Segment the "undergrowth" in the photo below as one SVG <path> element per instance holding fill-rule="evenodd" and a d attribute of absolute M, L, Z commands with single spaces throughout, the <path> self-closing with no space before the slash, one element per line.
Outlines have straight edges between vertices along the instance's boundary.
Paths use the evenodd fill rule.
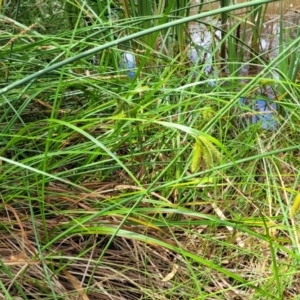
<path fill-rule="evenodd" d="M 1 5 L 1 98 L 0 179 L 1 211 L 0 273 L 1 299 L 283 299 L 297 299 L 300 251 L 298 222 L 299 198 L 299 85 L 298 78 L 300 29 L 282 12 L 281 19 L 288 23 L 273 21 L 278 31 L 269 32 L 269 48 L 263 47 L 264 22 L 268 0 L 257 0 L 240 4 L 223 1 L 220 7 L 211 7 L 210 3 L 198 5 L 185 1 L 144 1 L 145 6 L 139 1 L 96 1 L 42 1 L 33 5 L 26 1 L 19 1 L 13 10 L 9 3 Z M 268 108 L 262 112 L 256 109 L 262 99 Z M 205 46 L 196 38 L 210 36 Z"/>

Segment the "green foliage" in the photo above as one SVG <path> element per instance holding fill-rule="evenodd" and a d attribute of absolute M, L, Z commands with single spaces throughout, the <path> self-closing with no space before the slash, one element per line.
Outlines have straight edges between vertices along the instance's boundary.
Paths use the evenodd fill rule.
<path fill-rule="evenodd" d="M 299 182 L 299 101 L 300 87 L 297 81 L 300 36 L 298 27 L 292 39 L 286 32 L 291 28 L 282 26 L 277 44 L 278 54 L 271 56 L 272 49 L 262 49 L 266 6 L 272 0 L 256 0 L 238 4 L 222 0 L 219 7 L 213 2 L 201 2 L 200 6 L 184 0 L 130 1 L 78 0 L 58 1 L 25 1 L 1 3 L 1 39 L 0 128 L 1 236 L 0 251 L 1 297 L 8 299 L 72 299 L 79 296 L 85 299 L 118 298 L 133 299 L 228 299 L 236 296 L 254 299 L 282 299 L 285 295 L 298 294 L 290 288 L 297 289 L 298 265 L 300 248 L 297 221 L 298 202 Z M 262 99 L 269 103 L 271 95 L 278 108 L 273 114 L 277 125 L 276 130 L 264 130 L 260 124 L 252 121 L 257 114 L 253 106 L 241 103 L 241 97 L 250 102 Z M 199 43 L 193 35 L 191 25 L 204 34 L 212 36 L 208 46 Z M 192 49 L 197 56 L 191 60 Z M 19 9 L 9 3 L 19 4 Z M 254 35 L 248 36 L 254 27 Z"/>

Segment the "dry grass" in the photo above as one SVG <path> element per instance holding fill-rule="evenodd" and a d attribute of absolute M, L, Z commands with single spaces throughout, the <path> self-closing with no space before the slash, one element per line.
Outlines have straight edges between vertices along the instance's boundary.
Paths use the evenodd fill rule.
<path fill-rule="evenodd" d="M 232 60 L 237 72 L 223 74 L 220 65 L 218 45 L 209 50 L 216 72 L 204 77 L 205 59 L 193 65 L 185 53 L 190 46 L 185 44 L 184 51 L 178 53 L 175 31 L 164 37 L 165 28 L 160 32 L 161 44 L 154 52 L 145 43 L 142 36 L 121 42 L 116 39 L 139 31 L 140 18 L 111 21 L 105 14 L 100 18 L 95 10 L 95 24 L 81 27 L 79 15 L 77 29 L 55 28 L 59 34 L 41 35 L 32 28 L 17 31 L 21 36 L 10 33 L 5 51 L 13 58 L 2 63 L 4 77 L 10 84 L 1 86 L 1 103 L 0 178 L 1 182 L 0 245 L 0 300 L 59 299 L 158 300 L 229 300 L 300 299 L 299 274 L 300 249 L 298 215 L 290 213 L 294 196 L 300 191 L 299 174 L 299 84 L 290 78 L 271 79 L 281 67 L 287 67 L 296 51 L 296 38 L 280 49 L 273 51 L 281 42 L 273 33 L 279 24 L 273 19 L 264 24 L 257 17 L 256 24 L 234 18 L 248 29 L 242 63 L 249 67 L 253 63 L 245 60 L 252 52 L 259 65 L 254 65 L 256 73 L 239 78 L 237 60 Z M 269 89 L 278 108 L 272 110 L 277 129 L 265 130 L 251 118 L 259 114 L 251 106 L 241 105 L 242 96 L 254 101 L 268 96 Z M 270 44 L 261 51 L 251 45 L 252 28 L 264 25 Z M 127 49 L 135 55 L 137 66 L 124 71 L 121 59 Z M 227 49 L 242 46 L 228 36 Z M 91 55 L 87 49 L 93 49 L 98 65 L 90 63 Z M 290 34 L 296 33 L 293 15 L 286 26 L 292 25 Z M 196 139 L 201 140 L 196 158 L 193 149 Z M 128 78 L 127 72 L 139 72 L 137 78 Z M 187 31 L 180 38 L 190 43 Z M 120 45 L 107 46 L 115 38 Z M 77 62 L 70 66 L 68 57 Z M 101 25 L 103 32 L 95 36 Z M 45 10 L 51 2 L 44 1 Z"/>
<path fill-rule="evenodd" d="M 34 219 L 36 231 L 33 230 L 30 208 L 20 199 L 14 199 L 9 205 L 5 204 L 1 216 L 1 241 L 0 249 L 2 264 L 1 280 L 12 297 L 18 296 L 18 285 L 32 299 L 51 299 L 51 293 L 55 293 L 57 299 L 174 299 L 200 299 L 195 281 L 197 281 L 206 299 L 264 299 L 254 297 L 255 288 L 273 279 L 270 272 L 272 262 L 269 242 L 263 241 L 246 233 L 242 234 L 227 226 L 189 225 L 160 227 L 149 224 L 134 214 L 122 225 L 124 215 L 111 212 L 106 216 L 97 215 L 102 206 L 101 202 L 110 201 L 117 198 L 121 199 L 123 194 L 141 188 L 114 182 L 93 182 L 82 185 L 89 193 L 60 184 L 50 184 L 47 189 L 47 196 L 45 200 L 47 208 L 46 219 L 41 218 L 36 212 Z M 213 262 L 222 269 L 232 272 L 253 283 L 253 287 L 238 284 L 232 279 L 226 277 L 222 272 L 194 263 L 190 259 L 154 242 L 158 240 Z M 228 201 L 218 201 L 217 204 L 196 206 L 200 213 L 219 216 L 228 215 Z M 298 287 L 299 274 L 295 271 L 284 291 L 286 299 L 296 296 L 300 291 Z M 77 217 L 90 214 L 95 216 L 83 224 L 84 229 L 75 234 L 75 230 L 64 235 L 64 231 L 75 225 Z M 122 230 L 132 234 L 135 238 L 128 238 L 121 232 L 110 242 L 110 234 L 101 234 L 101 228 L 117 229 L 121 226 Z M 292 262 L 286 252 L 279 250 L 276 257 L 278 265 L 285 266 L 288 273 Z M 148 203 L 141 204 L 142 208 L 149 207 L 148 217 L 155 221 L 156 215 L 150 212 L 152 205 Z M 182 215 L 180 219 L 184 222 L 200 219 Z M 275 239 L 280 237 L 285 231 L 277 230 L 272 232 Z M 139 240 L 135 234 L 145 236 L 150 242 Z M 37 212 L 39 208 L 37 201 L 33 208 Z M 255 232 L 263 234 L 264 228 L 259 229 Z M 164 219 L 172 219 L 170 215 L 164 215 Z M 288 245 L 288 238 L 282 243 Z M 252 215 L 256 214 L 254 206 Z"/>

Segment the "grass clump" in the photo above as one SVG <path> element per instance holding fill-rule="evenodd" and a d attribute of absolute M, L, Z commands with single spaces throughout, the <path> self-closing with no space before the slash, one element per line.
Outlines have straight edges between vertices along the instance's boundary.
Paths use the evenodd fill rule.
<path fill-rule="evenodd" d="M 268 0 L 257 0 L 240 4 L 224 3 L 218 8 L 207 2 L 198 4 L 187 1 L 147 1 L 147 7 L 130 1 L 99 1 L 42 2 L 39 23 L 32 19 L 38 14 L 35 10 L 23 17 L 29 2 L 23 1 L 13 13 L 8 3 L 3 4 L 2 26 L 5 30 L 1 44 L 1 106 L 0 173 L 1 191 L 0 298 L 9 299 L 280 299 L 298 296 L 299 235 L 298 231 L 299 155 L 299 84 L 297 80 L 299 31 L 293 40 L 284 36 L 291 27 L 282 27 L 273 37 L 273 46 L 263 48 L 263 28 Z M 249 33 L 255 22 L 257 30 L 253 35 Z M 203 45 L 198 36 L 209 37 Z M 264 110 L 258 105 L 260 100 L 265 103 Z"/>

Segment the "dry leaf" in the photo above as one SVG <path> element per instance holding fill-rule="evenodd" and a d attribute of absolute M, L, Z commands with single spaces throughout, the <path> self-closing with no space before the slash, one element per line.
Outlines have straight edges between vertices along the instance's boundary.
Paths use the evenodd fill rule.
<path fill-rule="evenodd" d="M 172 279 L 175 275 L 176 274 L 179 267 L 177 264 L 174 264 L 171 272 L 165 276 L 162 280 L 164 282 L 166 282 Z"/>

